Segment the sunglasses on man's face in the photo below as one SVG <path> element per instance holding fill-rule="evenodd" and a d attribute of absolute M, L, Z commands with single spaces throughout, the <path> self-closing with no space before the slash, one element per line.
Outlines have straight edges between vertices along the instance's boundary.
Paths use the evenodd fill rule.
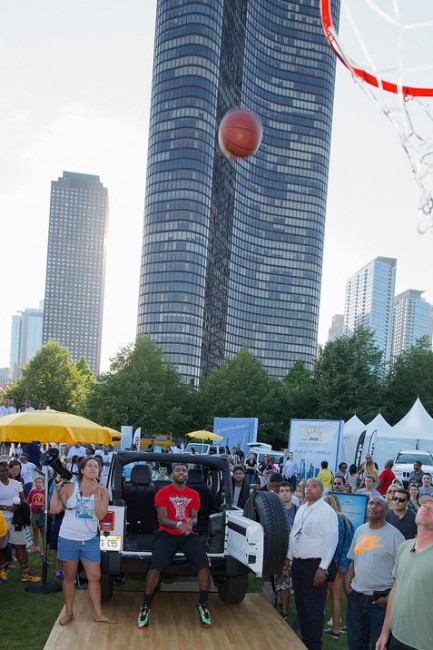
<path fill-rule="evenodd" d="M 406 498 L 394 497 L 392 499 L 393 501 L 402 503 L 406 502 L 407 499 Z"/>

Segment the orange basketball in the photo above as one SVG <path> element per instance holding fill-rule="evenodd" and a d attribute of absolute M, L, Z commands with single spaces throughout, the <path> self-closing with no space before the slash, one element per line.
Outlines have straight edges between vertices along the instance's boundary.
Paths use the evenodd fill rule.
<path fill-rule="evenodd" d="M 255 114 L 249 111 L 241 109 L 233 109 L 226 113 L 220 124 L 218 139 L 221 151 L 230 159 L 239 159 L 246 158 L 255 154 L 259 147 L 261 142 L 263 130 L 261 122 Z"/>

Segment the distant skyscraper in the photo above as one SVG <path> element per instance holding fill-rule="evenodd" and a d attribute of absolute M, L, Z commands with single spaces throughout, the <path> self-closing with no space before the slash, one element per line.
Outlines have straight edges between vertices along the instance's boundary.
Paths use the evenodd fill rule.
<path fill-rule="evenodd" d="M 392 351 L 392 356 L 395 357 L 414 346 L 420 338 L 427 337 L 431 346 L 432 338 L 432 315 L 433 307 L 422 298 L 423 291 L 410 289 L 401 293 L 395 297 L 394 302 L 393 340 Z"/>
<path fill-rule="evenodd" d="M 9 380 L 9 375 L 10 371 L 9 367 L 2 367 L 4 368 L 0 368 L 0 387 L 6 386 L 8 384 Z"/>
<path fill-rule="evenodd" d="M 375 343 L 383 352 L 385 361 L 389 362 L 391 356 L 393 309 L 397 260 L 393 258 L 377 257 L 352 276 L 346 283 L 346 292 L 344 322 L 344 335 L 351 335 L 361 326 L 373 331 Z"/>
<path fill-rule="evenodd" d="M 10 360 L 10 371 L 9 378 L 13 380 L 20 378 L 22 367 L 26 365 L 33 357 L 42 345 L 43 305 L 37 309 L 26 309 L 18 314 L 12 316 L 11 347 Z"/>
<path fill-rule="evenodd" d="M 204 3 L 181 0 L 158 0 L 142 258 L 137 333 L 147 333 L 162 347 L 187 381 L 193 383 L 214 371 L 225 357 L 232 357 L 245 345 L 274 376 L 283 376 L 297 360 L 311 368 L 316 352 L 335 72 L 335 60 L 323 37 L 318 4 L 305 0 L 215 0 Z M 264 130 L 262 145 L 252 160 L 230 161 L 218 150 L 217 129 L 226 111 L 237 106 L 247 107 L 262 118 Z"/>
<path fill-rule="evenodd" d="M 328 331 L 328 341 L 333 341 L 344 336 L 344 314 L 335 314 L 332 318 L 332 324 Z"/>
<path fill-rule="evenodd" d="M 108 223 L 108 193 L 100 181 L 99 176 L 68 172 L 64 172 L 62 177 L 52 182 L 44 310 L 43 331 L 43 343 L 53 339 L 68 348 L 74 361 L 85 358 L 94 372 L 99 374 L 102 326 L 105 271 L 105 240 Z"/>

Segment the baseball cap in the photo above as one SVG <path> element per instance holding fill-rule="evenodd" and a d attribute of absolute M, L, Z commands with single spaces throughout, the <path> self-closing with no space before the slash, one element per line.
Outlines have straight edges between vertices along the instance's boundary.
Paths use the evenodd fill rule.
<path fill-rule="evenodd" d="M 423 495 L 419 497 L 418 501 L 420 505 L 428 501 L 433 501 L 433 495 Z"/>

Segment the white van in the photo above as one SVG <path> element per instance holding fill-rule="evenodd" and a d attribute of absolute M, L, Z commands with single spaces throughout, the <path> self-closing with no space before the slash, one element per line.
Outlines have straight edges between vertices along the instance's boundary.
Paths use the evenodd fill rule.
<path fill-rule="evenodd" d="M 230 454 L 228 447 L 223 445 L 214 445 L 196 442 L 192 442 L 187 444 L 185 448 L 184 453 L 196 454 L 203 455 L 203 454 L 210 455 L 215 455 Z"/>
<path fill-rule="evenodd" d="M 267 453 L 272 451 L 272 447 L 270 444 L 259 442 L 248 442 L 247 445 L 249 449 L 249 451 L 253 451 L 257 453 L 260 451 L 263 451 Z"/>

